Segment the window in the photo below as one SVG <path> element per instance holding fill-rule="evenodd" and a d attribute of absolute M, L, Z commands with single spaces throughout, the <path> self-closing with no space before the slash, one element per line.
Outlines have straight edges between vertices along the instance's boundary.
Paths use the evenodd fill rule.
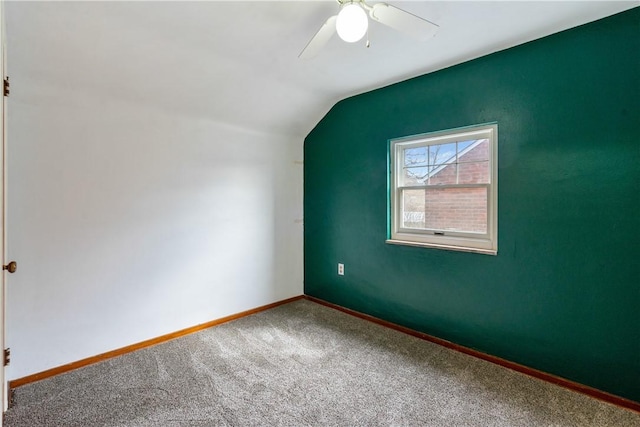
<path fill-rule="evenodd" d="M 389 232 L 387 243 L 414 245 L 493 254 L 497 254 L 497 124 L 489 124 L 401 138 L 391 140 L 389 150 L 389 171 L 390 175 L 389 196 Z"/>

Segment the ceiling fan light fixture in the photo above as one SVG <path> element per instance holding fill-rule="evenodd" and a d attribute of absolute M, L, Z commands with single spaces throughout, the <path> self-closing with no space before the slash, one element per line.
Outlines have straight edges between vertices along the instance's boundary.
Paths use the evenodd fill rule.
<path fill-rule="evenodd" d="M 337 17 L 336 24 L 336 30 L 340 38 L 346 42 L 352 43 L 361 40 L 367 32 L 368 26 L 368 18 L 366 12 L 359 4 L 353 3 L 348 3 L 342 7 Z"/>

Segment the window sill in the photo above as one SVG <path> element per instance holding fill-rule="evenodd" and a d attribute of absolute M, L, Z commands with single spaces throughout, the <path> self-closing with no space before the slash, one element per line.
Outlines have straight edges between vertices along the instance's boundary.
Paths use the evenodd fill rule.
<path fill-rule="evenodd" d="M 458 246 L 446 245 L 442 245 L 433 243 L 429 243 L 399 240 L 387 239 L 385 242 L 388 244 L 409 246 L 440 249 L 454 251 L 478 253 L 489 255 L 497 255 L 497 250 Z"/>

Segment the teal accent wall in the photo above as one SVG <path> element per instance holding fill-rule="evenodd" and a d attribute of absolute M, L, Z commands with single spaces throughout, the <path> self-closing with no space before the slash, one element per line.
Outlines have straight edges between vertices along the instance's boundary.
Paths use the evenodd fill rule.
<path fill-rule="evenodd" d="M 617 15 L 462 64 L 344 100 L 335 105 L 307 137 L 304 146 L 305 294 L 312 296 L 630 399 L 640 401 L 640 114 L 640 7 Z M 387 231 L 387 140 L 392 138 L 495 121 L 499 127 L 498 256 L 384 244 Z M 337 262 L 345 263 L 345 276 L 337 276 Z"/>

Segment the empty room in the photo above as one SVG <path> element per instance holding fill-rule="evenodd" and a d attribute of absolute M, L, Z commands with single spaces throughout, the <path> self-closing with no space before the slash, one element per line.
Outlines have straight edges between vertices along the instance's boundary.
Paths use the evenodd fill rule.
<path fill-rule="evenodd" d="M 640 427 L 640 3 L 636 1 L 149 1 L 2 1 L 3 139 L 1 321 L 0 346 L 4 351 L 4 368 L 0 370 L 1 426 L 547 426 Z"/>

